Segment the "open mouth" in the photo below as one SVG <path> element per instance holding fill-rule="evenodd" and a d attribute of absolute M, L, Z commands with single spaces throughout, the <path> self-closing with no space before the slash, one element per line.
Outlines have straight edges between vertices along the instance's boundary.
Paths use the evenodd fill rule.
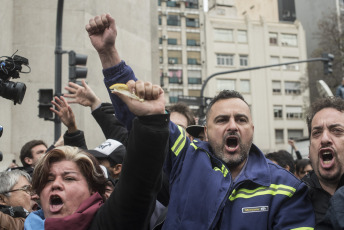
<path fill-rule="evenodd" d="M 235 150 L 238 146 L 238 138 L 235 136 L 230 136 L 226 138 L 226 146 L 227 146 L 229 150 Z"/>
<path fill-rule="evenodd" d="M 36 211 L 40 208 L 39 207 L 37 203 L 34 203 L 33 207 L 32 205 L 32 210 L 35 211 Z"/>
<path fill-rule="evenodd" d="M 60 196 L 56 195 L 52 195 L 51 197 L 50 195 L 50 211 L 54 213 L 54 212 L 58 212 L 62 209 L 63 205 L 63 202 Z"/>
<path fill-rule="evenodd" d="M 320 154 L 321 162 L 323 168 L 328 168 L 332 167 L 332 166 L 334 163 L 334 156 L 333 151 L 332 151 L 328 149 L 325 149 L 327 150 L 323 150 Z"/>

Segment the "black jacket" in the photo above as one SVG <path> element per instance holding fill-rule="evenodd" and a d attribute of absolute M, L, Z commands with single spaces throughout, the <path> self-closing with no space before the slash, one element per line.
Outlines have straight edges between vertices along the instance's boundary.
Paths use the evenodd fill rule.
<path fill-rule="evenodd" d="M 310 199 L 312 203 L 314 209 L 315 215 L 315 223 L 318 224 L 324 217 L 328 208 L 328 205 L 331 198 L 331 195 L 322 188 L 318 179 L 317 176 L 314 171 L 311 171 L 311 172 L 301 179 L 307 185 L 309 189 L 308 192 L 308 196 Z"/>
<path fill-rule="evenodd" d="M 112 229 L 118 230 L 123 229 L 133 229 L 137 230 L 142 229 L 146 230 L 149 223 L 150 217 L 154 209 L 157 194 L 161 188 L 162 178 L 162 168 L 167 150 L 169 135 L 169 130 L 168 126 L 169 120 L 169 115 L 154 115 L 136 118 L 133 122 L 133 128 L 130 134 L 127 149 L 127 154 L 124 159 L 121 175 L 119 181 L 116 186 L 114 191 L 110 197 L 99 209 L 89 229 L 99 229 L 103 230 Z"/>

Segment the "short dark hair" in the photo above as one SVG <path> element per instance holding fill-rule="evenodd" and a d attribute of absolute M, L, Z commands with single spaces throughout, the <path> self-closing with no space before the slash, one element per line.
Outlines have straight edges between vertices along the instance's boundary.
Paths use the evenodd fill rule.
<path fill-rule="evenodd" d="M 289 171 L 294 174 L 295 172 L 295 166 L 294 161 L 292 155 L 288 152 L 284 150 L 280 150 L 277 152 L 272 152 L 265 155 L 266 158 L 276 162 L 279 165 L 284 168 L 288 168 L 286 167 L 289 166 Z"/>
<path fill-rule="evenodd" d="M 298 174 L 302 171 L 304 170 L 307 165 L 311 165 L 311 163 L 309 159 L 299 159 L 295 161 L 295 163 L 296 173 Z"/>
<path fill-rule="evenodd" d="M 169 113 L 176 112 L 177 112 L 185 116 L 187 120 L 187 126 L 194 125 L 195 125 L 194 113 L 192 111 L 188 106 L 188 105 L 182 102 L 177 102 L 177 103 L 169 107 L 168 108 Z"/>
<path fill-rule="evenodd" d="M 24 167 L 29 167 L 32 165 L 27 164 L 24 159 L 27 157 L 32 159 L 33 158 L 31 150 L 34 147 L 38 145 L 44 145 L 46 148 L 47 146 L 44 141 L 40 140 L 33 140 L 28 142 L 21 148 L 20 155 L 20 159 Z"/>
<path fill-rule="evenodd" d="M 307 119 L 307 123 L 309 135 L 309 140 L 311 136 L 311 128 L 312 121 L 315 115 L 321 110 L 327 108 L 332 108 L 337 110 L 340 112 L 344 112 L 344 101 L 342 98 L 338 97 L 328 97 L 324 98 L 321 98 L 312 103 L 311 106 L 308 111 Z"/>
<path fill-rule="evenodd" d="M 213 98 L 207 108 L 206 113 L 206 121 L 209 116 L 209 113 L 212 107 L 217 101 L 225 99 L 236 98 L 240 99 L 248 105 L 248 104 L 240 93 L 236 91 L 232 90 L 222 90 L 220 93 Z"/>

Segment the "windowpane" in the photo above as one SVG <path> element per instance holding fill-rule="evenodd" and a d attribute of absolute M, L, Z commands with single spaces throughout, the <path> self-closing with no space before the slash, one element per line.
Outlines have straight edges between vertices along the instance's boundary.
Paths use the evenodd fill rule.
<path fill-rule="evenodd" d="M 281 45 L 284 46 L 297 46 L 297 35 L 295 34 L 281 34 Z"/>
<path fill-rule="evenodd" d="M 177 39 L 173 38 L 168 38 L 168 44 L 171 45 L 177 45 Z"/>
<path fill-rule="evenodd" d="M 248 80 L 240 80 L 240 92 L 245 93 L 250 93 L 250 81 Z"/>
<path fill-rule="evenodd" d="M 283 69 L 286 70 L 299 70 L 299 65 L 297 64 L 292 64 L 290 65 L 283 65 Z M 298 60 L 298 58 L 290 57 L 283 57 L 283 63 L 293 62 L 297 62 Z"/>
<path fill-rule="evenodd" d="M 277 45 L 278 43 L 278 35 L 279 34 L 275 33 L 270 32 L 269 35 L 269 39 L 270 45 Z"/>
<path fill-rule="evenodd" d="M 301 85 L 300 82 L 297 82 L 285 81 L 285 94 L 291 95 L 289 94 L 296 95 L 301 94 L 301 88 L 300 90 Z"/>
<path fill-rule="evenodd" d="M 199 19 L 195 18 L 186 18 L 186 26 L 189 27 L 194 27 L 198 28 L 199 26 Z"/>
<path fill-rule="evenodd" d="M 303 136 L 303 131 L 301 128 L 300 130 L 296 129 L 291 129 L 289 130 L 288 128 L 288 139 L 295 139 L 302 138 Z"/>
<path fill-rule="evenodd" d="M 247 43 L 247 31 L 239 30 L 238 32 L 237 30 L 238 36 L 238 42 L 241 43 Z"/>
<path fill-rule="evenodd" d="M 228 29 L 214 29 L 214 40 L 216 41 L 220 41 L 233 42 L 233 31 Z"/>
<path fill-rule="evenodd" d="M 278 105 L 274 105 L 274 118 L 283 118 L 283 111 L 282 106 Z"/>
<path fill-rule="evenodd" d="M 168 15 L 167 18 L 167 25 L 174 26 L 180 26 L 180 16 L 178 15 Z"/>
<path fill-rule="evenodd" d="M 217 89 L 218 91 L 227 90 L 235 90 L 236 86 L 235 88 L 235 80 L 225 79 L 217 79 Z"/>
<path fill-rule="evenodd" d="M 284 138 L 283 129 L 276 129 L 275 132 L 275 142 L 278 143 L 282 143 L 284 142 Z"/>
<path fill-rule="evenodd" d="M 302 111 L 302 107 L 298 106 L 287 106 L 286 109 L 286 117 L 289 119 L 301 119 L 303 114 Z"/>
<path fill-rule="evenodd" d="M 182 70 L 170 70 L 168 71 L 169 83 L 173 83 L 180 84 L 182 83 Z"/>
<path fill-rule="evenodd" d="M 178 96 L 181 95 L 181 96 L 183 95 L 183 91 L 181 90 L 171 90 L 169 93 L 169 99 L 170 103 L 174 103 L 178 102 Z"/>
<path fill-rule="evenodd" d="M 217 54 L 217 65 L 224 66 L 233 66 L 234 62 L 234 55 L 226 54 Z"/>
<path fill-rule="evenodd" d="M 246 55 L 241 55 L 239 56 L 240 60 L 240 66 L 248 66 L 248 56 Z"/>
<path fill-rule="evenodd" d="M 278 94 L 282 93 L 281 92 L 281 81 L 272 81 L 272 83 L 273 93 Z"/>

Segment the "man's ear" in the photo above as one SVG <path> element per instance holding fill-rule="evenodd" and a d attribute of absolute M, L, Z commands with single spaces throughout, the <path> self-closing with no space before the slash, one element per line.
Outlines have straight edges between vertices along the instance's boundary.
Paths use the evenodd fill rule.
<path fill-rule="evenodd" d="M 5 201 L 5 195 L 1 194 L 0 195 L 0 205 L 7 205 Z"/>
<path fill-rule="evenodd" d="M 120 175 L 122 168 L 122 164 L 116 164 L 112 171 L 114 175 L 118 177 Z"/>
<path fill-rule="evenodd" d="M 207 126 L 204 126 L 204 131 L 205 137 L 206 139 L 204 140 L 210 140 L 208 139 L 207 130 Z"/>
<path fill-rule="evenodd" d="M 25 157 L 24 160 L 24 162 L 28 164 L 28 165 L 32 165 L 33 163 L 33 159 L 28 157 Z"/>

